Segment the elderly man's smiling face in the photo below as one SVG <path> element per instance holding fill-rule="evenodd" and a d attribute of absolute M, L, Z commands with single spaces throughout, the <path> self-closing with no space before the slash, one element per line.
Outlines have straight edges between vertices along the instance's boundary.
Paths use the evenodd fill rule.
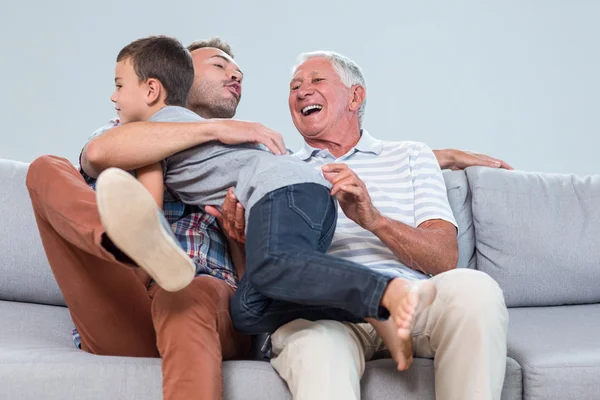
<path fill-rule="evenodd" d="M 300 133 L 307 139 L 319 139 L 327 134 L 341 122 L 348 122 L 353 118 L 357 118 L 356 112 L 351 105 L 353 98 L 353 89 L 345 85 L 329 60 L 319 57 L 315 57 L 308 60 L 298 66 L 290 83 L 289 102 L 290 110 L 294 124 Z"/>

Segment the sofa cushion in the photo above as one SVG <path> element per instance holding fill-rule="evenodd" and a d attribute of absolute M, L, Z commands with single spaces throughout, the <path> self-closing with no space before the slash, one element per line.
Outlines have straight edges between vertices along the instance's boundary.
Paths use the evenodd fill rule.
<path fill-rule="evenodd" d="M 498 282 L 503 290 L 508 307 L 595 303 L 600 301 L 600 247 L 598 243 L 600 236 L 600 176 L 579 177 L 567 175 L 530 173 L 482 168 L 468 168 L 467 175 L 472 194 L 473 219 L 475 228 L 477 268 L 487 273 Z"/>
<path fill-rule="evenodd" d="M 407 371 L 400 373 L 396 370 L 393 360 L 387 359 L 368 362 L 361 384 L 362 399 L 369 400 L 392 400 L 403 399 L 410 400 L 414 399 L 423 400 L 427 399 L 435 400 L 434 371 L 433 360 L 428 359 L 416 358 L 411 366 Z M 522 398 L 522 381 L 521 368 L 515 360 L 507 357 L 506 371 L 501 400 L 518 400 Z"/>
<path fill-rule="evenodd" d="M 62 399 L 69 398 L 95 400 L 162 399 L 161 382 L 161 361 L 157 358 L 143 358 L 100 356 L 93 355 L 75 348 L 70 333 L 73 325 L 67 309 L 63 307 L 0 301 L 0 382 L 0 399 Z M 287 387 L 268 363 L 251 361 L 224 362 L 224 398 L 256 400 L 267 399 L 291 399 Z"/>
<path fill-rule="evenodd" d="M 50 269 L 41 243 L 25 182 L 28 164 L 14 161 L 0 159 L 0 223 L 3 228 L 0 232 L 0 273 L 4 278 L 0 283 L 0 299 L 55 305 L 64 305 L 64 300 Z M 445 171 L 444 176 L 450 205 L 459 227 L 458 237 L 459 247 L 459 256 L 458 267 L 474 267 L 475 263 L 474 251 L 475 242 L 469 191 L 466 177 L 464 171 Z"/>
<path fill-rule="evenodd" d="M 70 398 L 94 400 L 107 399 L 122 400 L 137 399 L 162 399 L 160 359 L 97 356 L 75 349 L 70 337 L 70 331 L 73 325 L 67 309 L 60 307 L 0 301 L 0 389 L 0 398 L 29 400 Z M 413 367 L 404 373 L 399 373 L 390 359 L 368 362 L 362 382 L 362 398 L 366 400 L 397 399 L 434 399 L 433 374 L 433 360 L 416 359 Z M 224 398 L 250 400 L 290 400 L 291 396 L 286 385 L 267 362 L 255 361 L 229 361 L 224 363 Z M 520 366 L 513 360 L 507 358 L 507 371 L 502 400 L 518 400 L 522 391 Z"/>
<path fill-rule="evenodd" d="M 24 163 L 0 159 L 0 277 L 0 299 L 58 305 L 64 305 L 64 301 L 50 268 L 42 245 L 32 209 L 31 202 L 25 185 L 25 181 L 28 165 Z"/>
<path fill-rule="evenodd" d="M 444 171 L 444 177 L 447 190 L 447 194 L 451 209 L 458 225 L 458 241 L 459 255 L 457 267 L 461 268 L 464 267 L 475 268 L 476 264 L 475 254 L 475 232 L 472 219 L 471 196 L 466 175 L 464 171 L 449 171 Z"/>
<path fill-rule="evenodd" d="M 522 365 L 524 400 L 563 400 L 598 399 L 598 377 L 600 373 L 600 304 L 554 307 L 517 308 L 509 310 L 510 320 L 508 338 L 508 355 Z"/>

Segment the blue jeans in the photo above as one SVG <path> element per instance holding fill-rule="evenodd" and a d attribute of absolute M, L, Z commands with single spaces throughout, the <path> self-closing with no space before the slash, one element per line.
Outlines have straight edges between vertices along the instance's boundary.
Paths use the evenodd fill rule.
<path fill-rule="evenodd" d="M 246 271 L 231 301 L 231 316 L 235 329 L 246 334 L 270 333 L 286 323 L 299 318 L 310 320 L 328 319 L 352 322 L 360 322 L 368 317 L 382 319 L 389 317 L 388 311 L 379 304 L 390 277 L 372 270 L 362 265 L 325 254 L 332 240 L 337 220 L 337 205 L 326 187 L 317 184 L 307 183 L 288 186 L 269 193 L 251 208 L 248 222 L 246 250 L 247 260 Z"/>

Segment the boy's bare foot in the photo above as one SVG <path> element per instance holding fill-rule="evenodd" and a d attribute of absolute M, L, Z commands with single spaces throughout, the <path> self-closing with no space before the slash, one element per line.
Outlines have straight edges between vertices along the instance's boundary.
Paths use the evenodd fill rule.
<path fill-rule="evenodd" d="M 417 312 L 431 304 L 435 298 L 436 294 L 436 288 L 434 284 L 429 281 L 418 281 L 414 282 L 399 278 L 390 281 L 383 295 L 381 303 L 390 313 L 391 318 L 395 325 L 397 335 L 402 341 L 411 340 L 411 335 L 414 324 L 414 317 Z"/>
<path fill-rule="evenodd" d="M 373 326 L 378 334 L 382 339 L 397 364 L 397 369 L 400 371 L 405 371 L 410 367 L 413 361 L 413 353 L 412 338 L 405 340 L 398 338 L 396 326 L 390 317 L 388 320 L 382 321 L 368 319 L 367 321 Z"/>

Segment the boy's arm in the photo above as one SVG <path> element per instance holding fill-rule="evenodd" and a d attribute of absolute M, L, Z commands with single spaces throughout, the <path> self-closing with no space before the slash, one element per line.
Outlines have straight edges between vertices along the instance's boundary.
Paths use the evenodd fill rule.
<path fill-rule="evenodd" d="M 238 120 L 212 119 L 198 122 L 134 122 L 119 126 L 102 133 L 90 140 L 82 151 L 80 163 L 83 170 L 92 178 L 96 178 L 104 169 L 115 167 L 127 170 L 135 170 L 144 166 L 161 161 L 176 153 L 201 144 L 212 141 L 219 141 L 225 144 L 256 143 L 263 144 L 275 154 L 286 154 L 286 149 L 282 136 L 259 123 Z"/>
<path fill-rule="evenodd" d="M 136 172 L 137 178 L 144 187 L 148 190 L 155 200 L 159 208 L 162 209 L 163 207 L 164 186 L 163 179 L 163 169 L 161 163 L 156 163 L 137 169 Z"/>

